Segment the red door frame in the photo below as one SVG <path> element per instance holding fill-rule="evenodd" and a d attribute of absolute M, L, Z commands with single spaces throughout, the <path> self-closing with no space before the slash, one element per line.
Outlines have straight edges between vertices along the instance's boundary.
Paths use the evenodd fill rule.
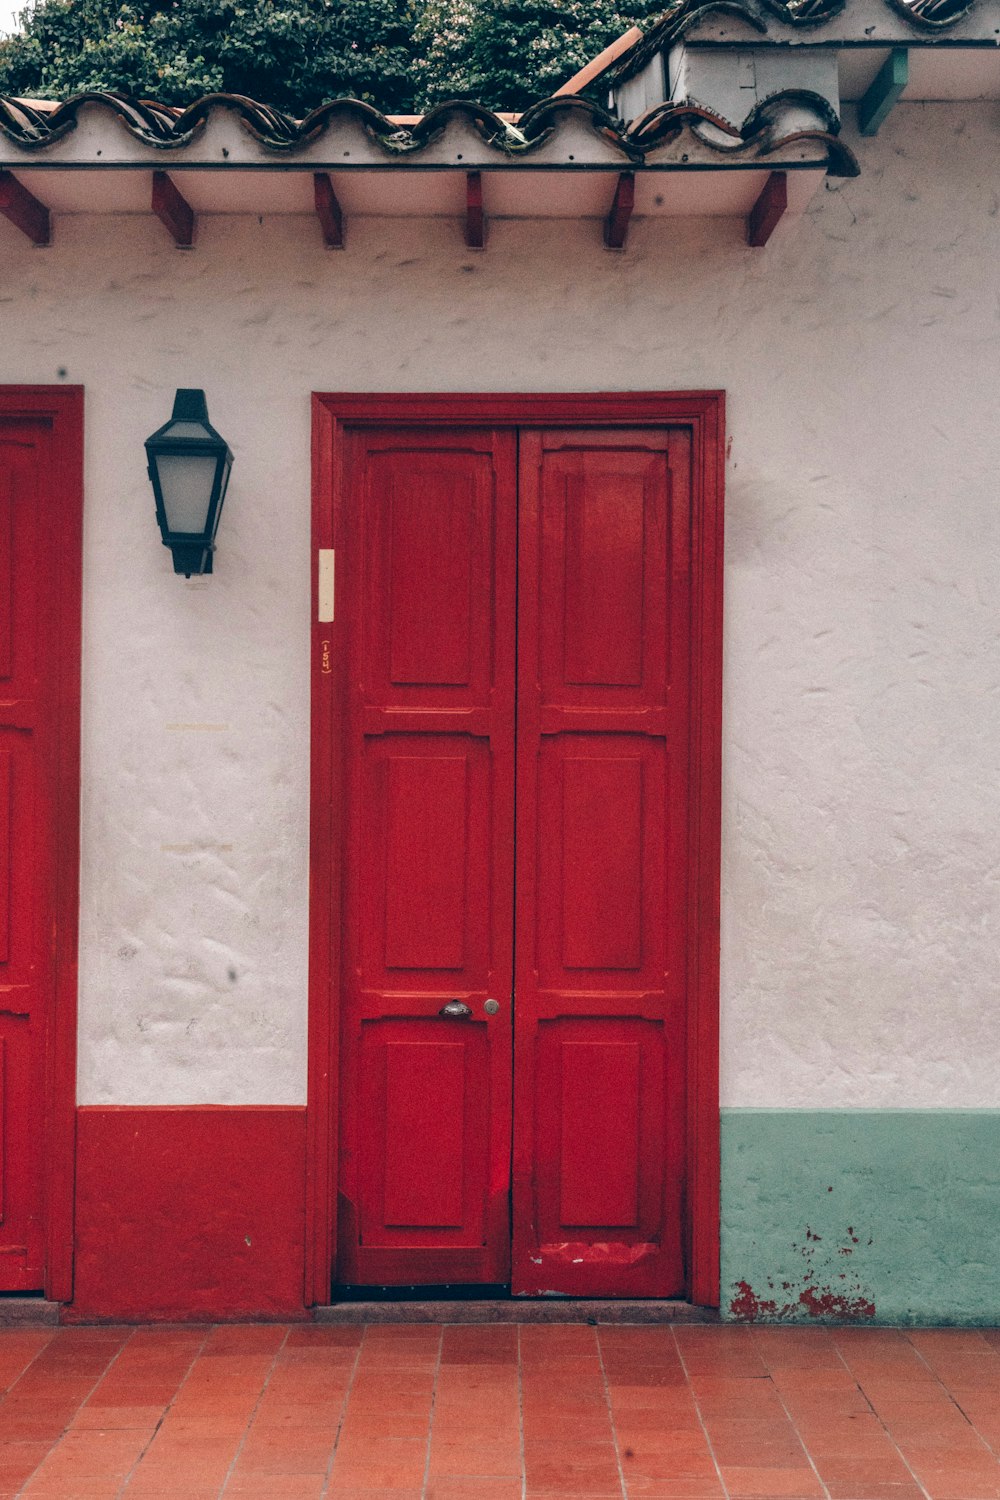
<path fill-rule="evenodd" d="M 51 502 L 58 509 L 60 545 L 51 559 L 42 602 L 52 626 L 46 644 L 51 652 L 54 730 L 56 735 L 56 870 L 52 985 L 47 1025 L 44 1131 L 44 1169 L 46 1258 L 45 1295 L 53 1301 L 71 1301 L 73 1286 L 73 1216 L 75 1133 L 77 992 L 79 896 L 81 608 L 82 600 L 83 386 L 0 386 L 0 416 L 45 421 L 51 434 L 50 462 Z"/>
<path fill-rule="evenodd" d="M 340 829 L 344 746 L 341 734 L 345 688 L 338 622 L 318 623 L 318 549 L 336 548 L 334 504 L 343 428 L 358 425 L 629 426 L 686 426 L 691 432 L 693 460 L 690 746 L 688 1097 L 688 1297 L 694 1304 L 716 1306 L 719 1300 L 719 960 L 724 419 L 724 392 L 690 393 L 508 394 L 317 394 L 313 395 L 312 742 L 311 791 L 309 1053 L 305 1299 L 308 1306 L 329 1301 L 336 1230 L 339 1015 L 339 936 L 330 892 L 341 890 Z"/>

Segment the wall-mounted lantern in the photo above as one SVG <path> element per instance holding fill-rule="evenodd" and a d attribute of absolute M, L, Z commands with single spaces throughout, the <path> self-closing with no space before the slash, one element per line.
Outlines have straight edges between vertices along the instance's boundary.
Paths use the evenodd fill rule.
<path fill-rule="evenodd" d="M 216 532 L 226 492 L 233 456 L 226 442 L 209 424 L 206 399 L 202 389 L 177 389 L 171 419 L 145 441 L 149 477 L 154 490 L 157 518 L 164 545 L 171 548 L 175 573 L 196 574 L 211 573 Z"/>

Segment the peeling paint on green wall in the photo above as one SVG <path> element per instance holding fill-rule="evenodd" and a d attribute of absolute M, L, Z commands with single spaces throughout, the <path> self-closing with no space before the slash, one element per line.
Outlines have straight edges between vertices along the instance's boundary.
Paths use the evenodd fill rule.
<path fill-rule="evenodd" d="M 722 1114 L 722 1316 L 736 1320 L 993 1325 L 1000 1323 L 1000 1111 L 723 1110 Z"/>

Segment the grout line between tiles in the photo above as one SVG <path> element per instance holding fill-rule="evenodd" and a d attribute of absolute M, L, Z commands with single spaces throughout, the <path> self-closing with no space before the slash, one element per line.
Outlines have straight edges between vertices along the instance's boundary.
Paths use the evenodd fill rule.
<path fill-rule="evenodd" d="M 62 1330 L 54 1327 L 45 1342 L 25 1365 L 10 1386 L 6 1388 L 0 1401 L 0 1407 L 5 1404 L 7 1399 L 28 1372 L 48 1349 L 54 1340 Z"/>
<path fill-rule="evenodd" d="M 928 1491 L 920 1480 L 892 1435 L 887 1425 L 869 1397 L 862 1384 L 851 1368 L 836 1338 L 835 1329 L 832 1333 L 832 1342 L 838 1358 L 864 1398 L 890 1443 L 925 1500 L 933 1500 Z"/>
<path fill-rule="evenodd" d="M 329 1495 L 333 1469 L 351 1395 L 360 1363 L 361 1353 L 367 1333 L 365 1328 L 358 1344 L 350 1374 L 341 1404 L 339 1416 L 321 1493 L 323 1500 Z"/>
<path fill-rule="evenodd" d="M 46 1341 L 24 1367 L 9 1387 L 4 1391 L 3 1396 L 0 1400 L 0 1409 L 1 1411 L 11 1393 L 17 1386 L 27 1373 L 48 1349 L 61 1330 L 54 1329 Z M 38 1469 L 45 1460 L 43 1458 L 18 1489 L 16 1494 L 20 1495 Z M 44 1456 L 48 1458 L 48 1453 Z"/>
<path fill-rule="evenodd" d="M 442 1361 L 444 1329 L 449 1325 L 441 1325 L 438 1336 L 438 1348 L 432 1384 L 430 1410 L 428 1416 L 428 1430 L 424 1473 L 421 1491 L 422 1500 L 426 1500 L 429 1482 L 431 1451 L 434 1423 L 434 1417 L 438 1384 Z"/>
<path fill-rule="evenodd" d="M 694 1404 L 696 1412 L 712 1461 L 714 1465 L 725 1500 L 730 1500 L 730 1492 L 722 1473 L 708 1429 L 703 1416 L 700 1405 L 690 1379 L 690 1375 L 674 1326 L 670 1330 L 676 1352 L 682 1368 L 689 1393 Z"/>
<path fill-rule="evenodd" d="M 608 1418 L 611 1428 L 612 1436 L 622 1492 L 622 1496 L 627 1500 L 628 1490 L 622 1464 L 619 1440 L 612 1407 L 610 1389 L 603 1354 L 603 1349 L 599 1328 L 595 1328 L 594 1333 L 605 1396 Z"/>
<path fill-rule="evenodd" d="M 796 1421 L 792 1416 L 786 1404 L 780 1388 L 774 1383 L 772 1371 L 765 1350 L 756 1345 L 756 1341 L 751 1338 L 751 1346 L 757 1348 L 757 1354 L 767 1370 L 770 1383 L 781 1405 L 782 1409 L 823 1492 L 824 1500 L 830 1500 L 830 1491 L 822 1477 L 807 1445 L 803 1440 Z"/>
<path fill-rule="evenodd" d="M 202 1353 L 213 1330 L 209 1326 L 204 1332 L 201 1342 L 195 1350 L 169 1401 L 165 1404 L 162 1412 L 149 1436 L 148 1440 L 123 1480 L 118 1492 L 119 1497 L 125 1493 L 128 1485 L 160 1430 L 180 1391 L 190 1375 L 195 1363 Z"/>
<path fill-rule="evenodd" d="M 224 1494 L 233 1476 L 234 1471 L 249 1436 L 250 1430 L 273 1374 L 281 1353 L 288 1340 L 290 1328 L 286 1326 L 283 1338 L 277 1347 L 251 1412 L 244 1426 L 243 1432 L 228 1470 L 219 1491 L 220 1500 Z"/>
<path fill-rule="evenodd" d="M 100 1374 L 83 1398 L 76 1405 L 74 1416 L 90 1398 L 135 1335 L 134 1327 L 123 1338 L 116 1353 L 104 1366 Z M 22 1494 L 39 1470 L 56 1451 L 64 1438 L 71 1424 L 72 1417 L 57 1438 L 50 1446 L 45 1455 L 21 1484 L 17 1493 Z M 38 1354 L 37 1358 L 49 1349 L 61 1330 L 57 1330 L 53 1337 Z M 28 1365 L 11 1388 L 12 1391 L 31 1365 Z"/>
<path fill-rule="evenodd" d="M 524 1424 L 524 1403 L 522 1349 L 521 1344 L 522 1325 L 517 1324 L 517 1365 L 518 1399 L 519 1433 L 521 1473 L 521 1494 L 522 1500 L 526 1500 L 527 1488 Z"/>
<path fill-rule="evenodd" d="M 969 1426 L 971 1431 L 990 1457 L 997 1461 L 997 1454 L 980 1432 L 951 1391 L 933 1367 L 926 1359 L 922 1352 L 907 1336 L 907 1342 L 911 1348 L 939 1386 L 947 1399 L 955 1406 Z M 989 1347 L 984 1339 L 984 1347 Z"/>

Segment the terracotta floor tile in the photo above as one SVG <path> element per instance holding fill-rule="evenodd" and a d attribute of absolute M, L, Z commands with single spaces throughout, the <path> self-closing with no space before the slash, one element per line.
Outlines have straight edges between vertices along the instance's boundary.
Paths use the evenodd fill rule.
<path fill-rule="evenodd" d="M 620 1491 L 620 1476 L 616 1451 L 611 1443 L 570 1442 L 534 1439 L 525 1442 L 525 1465 L 529 1490 L 546 1490 L 563 1495 L 584 1496 Z"/>
<path fill-rule="evenodd" d="M 0 1332 L 0 1384 L 13 1383 L 0 1405 L 0 1500 L 119 1500 L 202 1500 L 257 1496 L 264 1500 L 393 1496 L 395 1500 L 516 1500 L 522 1493 L 522 1432 L 528 1497 L 623 1500 L 622 1469 L 629 1500 L 723 1500 L 718 1463 L 736 1500 L 1000 1500 L 1000 1338 L 990 1331 L 539 1326 L 454 1325 L 367 1328 L 284 1325 Z"/>
<path fill-rule="evenodd" d="M 440 1441 L 436 1432 L 431 1438 L 429 1468 L 431 1477 L 458 1476 L 521 1478 L 521 1445 L 519 1436 L 513 1441 L 502 1442 L 482 1441 Z"/>
<path fill-rule="evenodd" d="M 147 1433 L 131 1430 L 75 1430 L 67 1434 L 51 1451 L 38 1471 L 38 1477 L 64 1476 L 73 1480 L 116 1475 L 124 1477 L 140 1457 L 148 1442 Z"/>
<path fill-rule="evenodd" d="M 968 1470 L 954 1467 L 943 1470 L 921 1470 L 917 1476 L 933 1500 L 1000 1500 L 1000 1478 L 983 1475 L 979 1470 Z"/>
<path fill-rule="evenodd" d="M 529 1484 L 524 1491 L 527 1500 L 566 1500 L 570 1494 L 577 1500 L 621 1500 L 622 1492 L 620 1484 L 614 1490 L 574 1489 L 570 1490 L 548 1487 L 540 1489 Z"/>
<path fill-rule="evenodd" d="M 348 1410 L 340 1430 L 342 1442 L 356 1438 L 386 1437 L 400 1439 L 426 1439 L 430 1428 L 431 1413 L 429 1408 L 423 1411 L 408 1413 L 395 1413 L 388 1416 L 376 1411 Z"/>
<path fill-rule="evenodd" d="M 333 1455 L 336 1433 L 324 1428 L 287 1426 L 258 1429 L 251 1429 L 238 1455 L 234 1473 L 310 1474 L 325 1471 Z"/>
<path fill-rule="evenodd" d="M 128 1500 L 182 1500 L 218 1500 L 223 1480 L 208 1484 L 201 1483 L 196 1476 L 187 1476 L 181 1480 L 178 1476 L 160 1473 L 154 1483 L 148 1484 L 144 1478 L 137 1476 L 130 1481 L 121 1493 Z M 183 1483 L 183 1488 L 179 1488 L 179 1483 Z"/>
<path fill-rule="evenodd" d="M 721 1467 L 746 1468 L 800 1468 L 808 1465 L 807 1455 L 799 1438 L 791 1428 L 785 1435 L 768 1438 L 762 1433 L 754 1433 L 752 1429 L 742 1436 L 732 1435 L 720 1439 L 712 1428 L 708 1430 L 715 1458 Z"/>
<path fill-rule="evenodd" d="M 182 1496 L 187 1500 L 189 1496 L 218 1495 L 229 1473 L 229 1463 L 214 1467 L 200 1464 L 187 1468 L 174 1464 L 148 1467 L 141 1463 L 129 1479 L 123 1492 L 130 1500 L 151 1495 L 173 1494 L 175 1500 Z"/>
<path fill-rule="evenodd" d="M 443 1417 L 435 1412 L 433 1419 L 433 1430 L 435 1441 L 451 1443 L 480 1443 L 485 1442 L 513 1444 L 520 1448 L 521 1438 L 521 1427 L 516 1417 L 491 1423 L 487 1418 L 464 1422 L 457 1417 Z M 601 1431 L 591 1434 L 595 1438 L 611 1439 L 611 1431 L 609 1422 Z M 583 1437 L 592 1436 L 588 1432 Z M 544 1432 L 535 1435 L 545 1436 Z"/>
<path fill-rule="evenodd" d="M 588 1408 L 584 1411 L 568 1411 L 542 1414 L 525 1411 L 523 1425 L 525 1439 L 542 1440 L 608 1442 L 612 1441 L 612 1425 L 607 1409 Z"/>
<path fill-rule="evenodd" d="M 681 1476 L 673 1480 L 644 1482 L 640 1484 L 630 1483 L 627 1487 L 628 1500 L 722 1500 L 724 1493 L 721 1483 L 717 1476 L 709 1479 L 700 1479 Z"/>
<path fill-rule="evenodd" d="M 430 1401 L 434 1385 L 434 1375 L 432 1370 L 380 1371 L 363 1371 L 359 1368 L 351 1387 L 351 1401 L 368 1400 L 378 1402 L 388 1409 L 387 1403 L 398 1400 L 403 1400 L 408 1403 L 418 1400 Z"/>
<path fill-rule="evenodd" d="M 426 1492 L 426 1500 L 521 1500 L 522 1484 L 520 1479 L 500 1478 L 478 1478 L 466 1476 L 459 1478 L 431 1475 Z"/>
<path fill-rule="evenodd" d="M 362 1326 L 350 1325 L 297 1324 L 290 1327 L 287 1336 L 285 1346 L 286 1350 L 298 1347 L 360 1347 L 366 1331 Z"/>
<path fill-rule="evenodd" d="M 695 1399 L 690 1387 L 661 1387 L 638 1386 L 609 1382 L 607 1388 L 609 1397 L 613 1405 L 665 1410 L 695 1410 Z"/>
<path fill-rule="evenodd" d="M 811 1468 L 803 1467 L 720 1466 L 722 1478 L 733 1500 L 743 1500 L 747 1497 L 768 1497 L 785 1496 L 803 1500 L 823 1500 L 824 1488 Z"/>
<path fill-rule="evenodd" d="M 781 1412 L 783 1408 L 778 1392 L 768 1376 L 750 1377 L 692 1374 L 689 1384 L 702 1413 L 715 1412 L 721 1415 L 761 1411 L 768 1409 Z"/>
<path fill-rule="evenodd" d="M 354 1486 L 342 1486 L 332 1480 L 327 1493 L 338 1500 L 422 1500 L 423 1492 L 422 1488 L 404 1488 L 392 1487 L 358 1488 Z"/>
<path fill-rule="evenodd" d="M 913 1484 L 913 1476 L 901 1457 L 890 1444 L 879 1450 L 860 1450 L 812 1454 L 813 1460 L 821 1477 L 826 1484 L 863 1482 Z"/>
<path fill-rule="evenodd" d="M 825 1483 L 832 1500 L 925 1500 L 925 1495 L 921 1488 L 912 1480 L 906 1483 L 854 1480 L 846 1483 L 827 1479 Z"/>
<path fill-rule="evenodd" d="M 517 1325 L 502 1325 L 486 1326 L 457 1324 L 445 1326 L 442 1331 L 442 1363 L 487 1362 L 491 1363 L 506 1360 L 517 1361 L 519 1342 Z"/>
<path fill-rule="evenodd" d="M 75 1431 L 93 1429 L 105 1430 L 122 1429 L 143 1429 L 151 1432 L 164 1417 L 164 1407 L 159 1405 L 145 1406 L 97 1406 L 87 1403 L 75 1413 L 70 1428 Z"/>
<path fill-rule="evenodd" d="M 321 1500 L 326 1483 L 326 1472 L 317 1474 L 282 1475 L 276 1474 L 239 1475 L 235 1472 L 222 1492 L 226 1500 L 236 1496 L 241 1500 L 298 1500 Z"/>
<path fill-rule="evenodd" d="M 337 1447 L 331 1477 L 337 1485 L 348 1487 L 414 1488 L 422 1486 L 426 1467 L 427 1445 L 423 1439 L 356 1439 L 349 1445 L 342 1441 Z"/>
<path fill-rule="evenodd" d="M 552 1397 L 546 1400 L 539 1397 L 524 1396 L 522 1407 L 526 1421 L 529 1415 L 533 1421 L 556 1421 L 561 1417 L 577 1416 L 599 1418 L 604 1416 L 608 1410 L 607 1393 L 580 1391 L 559 1397 Z M 649 1404 L 661 1410 L 663 1405 L 654 1397 Z"/>
<path fill-rule="evenodd" d="M 46 1441 L 13 1441 L 0 1444 L 0 1488 L 21 1486 L 50 1452 L 50 1443 Z"/>
<path fill-rule="evenodd" d="M 648 1453 L 668 1453 L 710 1456 L 708 1441 L 703 1430 L 656 1428 L 645 1429 L 620 1422 L 615 1428 L 618 1447 L 623 1460 Z"/>
<path fill-rule="evenodd" d="M 25 1500 L 116 1500 L 121 1488 L 121 1482 L 117 1479 L 100 1479 L 92 1478 L 79 1480 L 62 1480 L 54 1482 L 32 1481 L 20 1492 Z"/>
<path fill-rule="evenodd" d="M 650 1485 L 680 1478 L 709 1480 L 717 1474 L 717 1466 L 707 1447 L 700 1450 L 672 1450 L 624 1447 L 620 1451 L 621 1468 L 628 1485 L 634 1487 L 640 1479 Z"/>

